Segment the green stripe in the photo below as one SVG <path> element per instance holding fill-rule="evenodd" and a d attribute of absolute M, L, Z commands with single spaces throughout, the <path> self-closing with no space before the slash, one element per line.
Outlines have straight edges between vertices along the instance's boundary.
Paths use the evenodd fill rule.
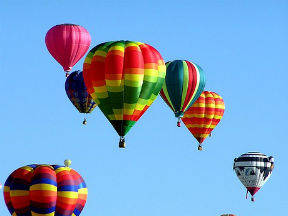
<path fill-rule="evenodd" d="M 169 103 L 172 108 L 173 112 L 175 112 L 175 110 L 172 103 L 167 90 L 166 82 L 164 80 L 162 91 L 163 89 L 163 92 L 167 99 Z"/>
<path fill-rule="evenodd" d="M 181 106 L 180 111 L 183 110 L 183 107 L 187 94 L 189 79 L 189 69 L 187 64 L 186 61 L 182 61 L 183 63 L 183 86 L 182 93 Z"/>

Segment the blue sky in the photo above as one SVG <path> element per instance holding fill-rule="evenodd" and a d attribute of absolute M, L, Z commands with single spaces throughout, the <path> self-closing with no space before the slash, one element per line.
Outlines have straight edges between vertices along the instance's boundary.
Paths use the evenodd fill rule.
<path fill-rule="evenodd" d="M 287 213 L 288 200 L 287 195 L 287 112 L 288 99 L 285 90 L 287 86 L 288 1 L 249 0 L 195 1 L 129 0 L 83 1 L 45 0 L 15 1 L 11 0 L 0 3 L 0 61 L 1 121 L 0 142 L 2 153 L 0 160 L 0 183 L 4 183 L 10 172 L 23 165 L 34 163 L 63 164 L 64 159 L 69 158 L 73 161 L 71 166 L 80 173 L 87 183 L 89 192 L 86 206 L 81 215 L 156 216 L 183 216 L 200 215 L 209 216 L 230 213 L 242 216 L 269 216 Z M 196 141 L 185 127 L 177 128 L 173 114 L 159 97 L 127 135 L 127 149 L 118 149 L 118 136 L 98 108 L 89 117 L 87 126 L 81 125 L 82 117 L 67 99 L 64 88 L 65 76 L 60 65 L 51 57 L 46 48 L 44 39 L 47 31 L 53 26 L 62 23 L 73 23 L 82 25 L 90 32 L 92 39 L 91 48 L 101 42 L 123 39 L 145 42 L 159 50 L 165 61 L 177 59 L 187 59 L 199 64 L 205 71 L 207 80 L 205 89 L 219 93 L 224 99 L 226 106 L 224 117 L 213 133 L 204 143 L 204 151 L 198 153 Z M 275 168 L 270 179 L 256 195 L 256 202 L 252 203 L 245 199 L 245 189 L 232 171 L 233 159 L 248 151 L 258 151 L 275 157 Z M 5 216 L 9 214 L 1 197 L 0 202 L 0 215 Z M 82 69 L 83 58 L 73 69 Z"/>

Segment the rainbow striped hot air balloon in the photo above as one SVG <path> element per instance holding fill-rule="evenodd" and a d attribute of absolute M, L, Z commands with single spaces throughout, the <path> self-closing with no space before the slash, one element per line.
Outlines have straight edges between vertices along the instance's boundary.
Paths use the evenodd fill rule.
<path fill-rule="evenodd" d="M 172 110 L 178 119 L 177 126 L 180 127 L 180 120 L 183 116 L 186 111 L 198 98 L 204 89 L 205 83 L 205 76 L 200 66 L 188 61 L 180 60 L 174 60 L 166 63 L 166 76 L 164 84 L 160 94 L 162 98 L 166 103 Z"/>
<path fill-rule="evenodd" d="M 7 179 L 4 186 L 4 197 L 6 205 L 11 215 L 16 216 L 24 215 L 43 216 L 57 215 L 62 216 L 79 216 L 86 203 L 87 195 L 87 190 L 85 182 L 77 172 L 67 166 L 51 165 L 37 165 L 35 164 L 22 167 L 14 171 Z"/>
<path fill-rule="evenodd" d="M 85 60 L 83 68 L 83 74 L 86 87 L 88 92 L 117 132 L 120 137 L 119 147 L 125 147 L 124 137 L 154 101 L 161 90 L 166 72 L 164 61 L 158 51 L 151 46 L 140 42 L 126 41 L 121 40 L 103 43 L 93 48 L 88 54 Z"/>
<path fill-rule="evenodd" d="M 216 126 L 219 123 L 223 116 L 225 108 L 224 102 L 221 96 L 220 96 L 214 92 L 204 91 L 196 101 L 187 111 L 184 115 L 183 119 L 182 119 L 184 123 L 189 130 L 197 140 L 199 143 L 198 149 L 202 151 L 202 146 L 201 146 L 203 142 L 209 135 Z"/>

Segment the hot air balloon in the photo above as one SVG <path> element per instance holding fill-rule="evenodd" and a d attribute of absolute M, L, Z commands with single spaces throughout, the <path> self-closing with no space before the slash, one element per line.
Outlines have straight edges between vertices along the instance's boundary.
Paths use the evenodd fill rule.
<path fill-rule="evenodd" d="M 87 54 L 83 68 L 83 74 L 86 87 L 88 92 L 117 132 L 120 137 L 119 148 L 125 148 L 125 141 L 124 137 L 154 101 L 162 87 L 166 72 L 164 61 L 158 51 L 149 45 L 141 42 L 127 41 L 122 40 L 103 43 L 95 47 Z"/>
<path fill-rule="evenodd" d="M 212 131 L 220 121 L 223 116 L 225 108 L 224 102 L 221 96 L 220 96 L 214 92 L 204 91 L 196 101 L 185 113 L 182 119 L 184 123 L 189 130 L 199 143 L 198 150 L 202 150 L 202 144 L 205 139 L 210 135 Z"/>
<path fill-rule="evenodd" d="M 80 113 L 91 113 L 96 106 L 96 104 L 88 93 L 86 87 L 84 83 L 83 75 L 81 71 L 73 71 L 67 78 L 65 83 L 65 87 L 66 93 L 68 97 L 72 103 L 77 109 Z M 86 124 L 87 122 L 86 118 L 84 118 L 83 124 Z"/>
<path fill-rule="evenodd" d="M 257 152 L 250 152 L 243 154 L 239 157 L 234 159 L 234 163 L 233 168 L 239 179 L 242 183 L 247 189 L 246 199 L 249 191 L 252 197 L 251 200 L 254 201 L 254 196 L 259 189 L 263 186 L 270 177 L 273 169 L 274 167 L 274 159 L 272 156 L 268 157 L 264 154 Z"/>
<path fill-rule="evenodd" d="M 235 216 L 237 215 L 231 214 L 223 214 L 220 216 Z"/>
<path fill-rule="evenodd" d="M 6 205 L 11 215 L 15 216 L 26 215 L 68 215 L 79 216 L 86 203 L 87 195 L 87 190 L 85 182 L 79 174 L 74 170 L 66 166 L 52 165 L 38 165 L 35 164 L 22 167 L 14 171 L 7 179 L 4 186 L 4 197 Z"/>
<path fill-rule="evenodd" d="M 83 27 L 78 25 L 72 24 L 61 24 L 53 27 L 48 31 L 45 38 L 45 42 L 48 50 L 53 57 L 63 68 L 66 73 L 66 78 L 68 75 L 72 68 L 85 54 L 88 50 L 91 42 L 91 38 L 89 32 Z"/>
<path fill-rule="evenodd" d="M 181 60 L 174 60 L 166 63 L 166 76 L 164 84 L 160 94 L 162 98 L 166 103 L 172 110 L 178 119 L 177 126 L 180 127 L 180 121 L 186 111 L 198 98 L 204 89 L 205 83 L 205 76 L 201 67 L 192 62 Z"/>

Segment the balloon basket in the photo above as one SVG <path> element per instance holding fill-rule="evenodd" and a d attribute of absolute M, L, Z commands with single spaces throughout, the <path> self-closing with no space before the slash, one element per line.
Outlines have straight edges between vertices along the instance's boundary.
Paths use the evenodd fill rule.
<path fill-rule="evenodd" d="M 126 147 L 125 138 L 123 137 L 121 137 L 119 143 L 119 148 L 125 148 Z"/>
<path fill-rule="evenodd" d="M 202 151 L 203 149 L 201 145 L 199 145 L 198 148 L 199 151 Z"/>
<path fill-rule="evenodd" d="M 177 125 L 177 127 L 181 127 L 181 122 L 180 118 L 178 118 Z"/>
<path fill-rule="evenodd" d="M 87 123 L 87 121 L 85 117 L 82 123 L 84 125 L 88 124 Z"/>

